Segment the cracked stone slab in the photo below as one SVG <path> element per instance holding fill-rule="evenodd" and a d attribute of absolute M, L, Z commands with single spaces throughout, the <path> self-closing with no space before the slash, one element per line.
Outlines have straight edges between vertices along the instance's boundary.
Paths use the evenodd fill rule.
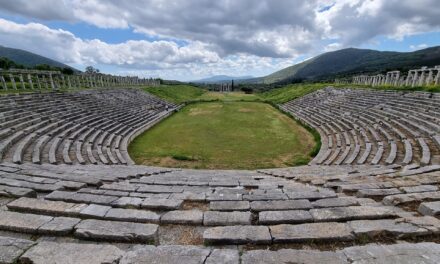
<path fill-rule="evenodd" d="M 250 206 L 252 211 L 256 211 L 257 212 L 261 211 L 278 210 L 301 210 L 310 209 L 313 207 L 309 200 L 279 200 L 277 201 L 257 201 L 251 202 Z"/>
<path fill-rule="evenodd" d="M 426 235 L 430 232 L 426 229 L 410 223 L 402 221 L 399 219 L 384 219 L 382 220 L 359 220 L 347 222 L 353 230 L 356 235 L 367 235 L 373 238 L 377 236 L 382 235 L 385 233 L 390 234 L 398 238 L 409 236 Z"/>
<path fill-rule="evenodd" d="M 147 198 L 142 202 L 141 206 L 142 208 L 151 209 L 171 210 L 175 210 L 180 208 L 182 206 L 183 200 L 167 199 L 166 199 Z"/>
<path fill-rule="evenodd" d="M 432 201 L 440 201 L 440 191 L 435 191 L 437 192 L 425 192 L 417 193 L 399 194 L 387 196 L 383 198 L 382 202 L 386 205 L 399 205 L 407 203 L 416 202 L 414 201 L 420 202 L 427 201 L 425 200 Z"/>
<path fill-rule="evenodd" d="M 83 220 L 77 226 L 76 224 L 74 235 L 79 238 L 88 239 L 94 239 L 125 242 L 138 242 L 153 243 L 157 241 L 158 225 L 154 224 L 147 224 L 124 222 L 120 222 L 96 220 Z"/>
<path fill-rule="evenodd" d="M 419 186 L 414 186 L 402 187 L 398 188 L 406 193 L 411 193 L 428 192 L 433 192 L 438 191 L 438 187 L 434 185 L 417 185 Z"/>
<path fill-rule="evenodd" d="M 277 251 L 263 250 L 253 250 L 245 252 L 242 257 L 242 264 L 288 264 L 292 263 L 311 264 L 325 263 L 326 264 L 347 264 L 349 263 L 345 255 L 341 252 L 320 251 L 316 250 L 304 250 L 286 249 L 282 249 Z"/>
<path fill-rule="evenodd" d="M 142 198 L 132 197 L 121 197 L 111 203 L 111 206 L 114 207 L 131 208 L 129 207 L 135 208 L 139 208 L 143 200 Z"/>
<path fill-rule="evenodd" d="M 290 199 L 302 199 L 315 200 L 327 198 L 333 198 L 337 197 L 336 193 L 330 190 L 322 190 L 320 191 L 313 191 L 293 192 L 288 192 L 287 195 Z"/>
<path fill-rule="evenodd" d="M 207 211 L 204 213 L 203 224 L 207 226 L 224 225 L 251 225 L 252 215 L 250 212 L 243 212 L 237 211 L 227 212 L 211 211 Z"/>
<path fill-rule="evenodd" d="M 440 214 L 440 201 L 435 201 L 437 202 L 427 202 L 421 203 L 418 209 L 419 212 L 424 215 L 435 216 L 436 216 Z"/>
<path fill-rule="evenodd" d="M 62 191 L 53 191 L 53 192 L 45 196 L 45 199 L 50 200 L 63 201 L 67 202 L 95 204 L 105 205 L 109 205 L 113 202 L 119 198 L 115 196 L 101 195 L 100 195 L 85 193 L 81 193 Z"/>
<path fill-rule="evenodd" d="M 439 234 L 440 232 L 440 220 L 435 217 L 431 216 L 425 216 L 417 217 L 413 216 L 415 217 L 407 217 L 400 219 L 399 220 L 403 222 L 407 222 L 418 226 L 426 229 L 430 232 L 434 234 Z"/>
<path fill-rule="evenodd" d="M 21 255 L 28 249 L 35 244 L 35 242 L 28 240 L 9 237 L 4 237 L 0 236 L 0 263 L 10 264 L 15 263 L 16 263 L 17 258 Z"/>
<path fill-rule="evenodd" d="M 39 243 L 27 251 L 20 257 L 20 262 L 24 263 L 41 264 L 58 264 L 56 263 L 71 264 L 84 263 L 91 264 L 116 263 L 125 252 L 112 245 L 96 244 L 62 243 L 48 242 L 44 241 Z"/>
<path fill-rule="evenodd" d="M 212 201 L 209 206 L 210 210 L 217 211 L 246 211 L 250 209 L 250 205 L 249 201 Z"/>
<path fill-rule="evenodd" d="M 38 229 L 45 224 L 51 221 L 54 217 L 49 216 L 30 214 L 25 214 L 7 211 L 0 211 L 0 230 L 19 232 L 27 233 L 31 233 L 35 234 L 38 233 Z"/>
<path fill-rule="evenodd" d="M 428 264 L 440 263 L 440 244 L 432 243 L 401 243 L 403 244 L 387 245 L 370 244 L 363 246 L 357 246 L 346 248 L 339 252 L 343 252 L 351 263 L 364 264 L 382 263 L 386 264 L 403 263 L 401 264 L 424 263 Z"/>
<path fill-rule="evenodd" d="M 203 222 L 204 215 L 202 211 L 196 210 L 178 210 L 176 211 L 170 211 L 162 215 L 161 219 L 161 223 L 168 224 L 188 224 L 195 225 L 202 224 Z"/>
<path fill-rule="evenodd" d="M 314 219 L 316 222 L 332 221 L 354 220 L 373 219 L 390 218 L 396 216 L 395 212 L 387 208 L 380 207 L 366 206 L 350 206 L 348 207 L 322 208 L 318 209 L 311 209 L 310 212 Z"/>
<path fill-rule="evenodd" d="M 116 208 L 112 208 L 107 211 L 107 212 L 104 218 L 109 220 L 126 221 L 130 222 L 149 223 L 159 223 L 160 215 L 154 212 L 145 210 L 127 209 Z"/>
<path fill-rule="evenodd" d="M 183 191 L 183 187 L 179 186 L 167 185 L 143 185 L 136 190 L 137 192 L 146 193 L 182 193 Z"/>
<path fill-rule="evenodd" d="M 78 224 L 81 220 L 77 218 L 63 217 L 57 217 L 42 225 L 38 230 L 40 234 L 47 235 L 67 235 L 73 231 L 74 226 Z"/>
<path fill-rule="evenodd" d="M 313 207 L 316 208 L 336 207 L 341 207 L 354 206 L 359 205 L 359 200 L 354 197 L 340 197 L 336 198 L 330 198 L 317 200 L 312 203 Z"/>
<path fill-rule="evenodd" d="M 54 201 L 46 200 L 31 198 L 22 197 L 9 203 L 7 206 L 11 210 L 28 212 L 33 213 L 40 213 L 53 215 L 57 215 L 78 216 L 79 212 L 83 210 L 88 205 L 82 204 L 68 203 L 60 201 Z"/>
<path fill-rule="evenodd" d="M 228 249 L 213 249 L 211 253 L 205 262 L 205 264 L 215 264 L 219 263 L 226 264 L 238 264 L 240 263 L 239 258 L 239 252 L 238 250 Z"/>
<path fill-rule="evenodd" d="M 390 195 L 400 194 L 401 192 L 399 189 L 395 188 L 389 188 L 385 189 L 363 189 L 359 190 L 356 194 L 357 197 L 366 198 L 378 198 Z"/>
<path fill-rule="evenodd" d="M 119 263 L 122 264 L 129 264 L 133 263 L 142 264 L 156 263 L 171 264 L 181 264 L 186 263 L 203 264 L 212 250 L 209 249 L 193 246 L 168 245 L 158 246 L 148 246 L 137 246 L 132 250 L 126 253 L 121 259 Z"/>
<path fill-rule="evenodd" d="M 269 230 L 268 226 L 226 226 L 222 227 L 217 227 L 209 228 L 203 233 L 204 242 L 208 244 L 270 244 L 272 240 Z"/>
<path fill-rule="evenodd" d="M 342 223 L 330 222 L 332 223 L 310 223 L 306 224 L 290 225 L 284 224 L 280 225 L 270 226 L 270 230 L 274 243 L 298 242 L 321 241 L 352 241 L 354 238 L 352 231 L 348 224 Z"/>
<path fill-rule="evenodd" d="M 103 218 L 111 208 L 110 206 L 106 206 L 94 204 L 90 204 L 80 212 L 80 215 L 84 217 L 99 218 Z"/>
<path fill-rule="evenodd" d="M 300 223 L 313 222 L 313 218 L 311 214 L 307 211 L 303 210 L 287 210 L 285 211 L 265 211 L 259 212 L 259 220 L 258 220 L 260 224 L 287 224 Z"/>
<path fill-rule="evenodd" d="M 243 200 L 242 195 L 243 194 L 227 193 L 209 193 L 208 195 L 207 193 L 206 200 L 209 201 L 239 201 Z"/>
<path fill-rule="evenodd" d="M 204 193 L 196 193 L 184 191 L 183 193 L 173 193 L 170 195 L 170 199 L 183 200 L 187 201 L 191 201 L 202 202 L 206 200 L 206 194 Z"/>
<path fill-rule="evenodd" d="M 36 192 L 32 189 L 17 187 L 8 186 L 4 185 L 0 185 L 0 196 L 11 197 L 36 197 Z"/>

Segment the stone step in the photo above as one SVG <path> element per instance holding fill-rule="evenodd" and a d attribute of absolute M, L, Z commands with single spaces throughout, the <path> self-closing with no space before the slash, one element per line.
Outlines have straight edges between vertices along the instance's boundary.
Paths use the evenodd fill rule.
<path fill-rule="evenodd" d="M 261 211 L 276 210 L 301 210 L 310 209 L 313 207 L 309 200 L 301 199 L 303 200 L 290 200 L 286 201 L 280 200 L 282 201 L 255 201 L 250 203 L 251 210 L 257 212 Z"/>
<path fill-rule="evenodd" d="M 207 259 L 209 255 L 211 259 L 210 261 L 214 260 L 215 256 L 211 257 L 210 255 L 211 251 L 210 249 L 193 246 L 167 245 L 157 247 L 147 245 L 149 246 L 139 246 L 134 249 L 123 256 L 118 264 L 145 263 L 193 263 L 198 264 L 209 263 Z M 234 255 L 235 263 L 238 263 L 238 251 L 233 251 Z M 222 259 L 219 261 L 223 261 Z"/>
<path fill-rule="evenodd" d="M 79 223 L 80 219 L 75 218 L 61 217 L 54 217 L 42 215 L 30 214 L 24 214 L 15 212 L 5 211 L 0 211 L 0 230 L 35 234 L 56 235 L 65 235 L 72 232 L 74 226 Z"/>
<path fill-rule="evenodd" d="M 360 205 L 359 203 L 359 199 L 357 199 L 353 197 L 341 197 L 337 198 L 330 198 L 317 200 L 312 203 L 313 208 L 319 208 L 336 207 L 340 207 L 353 206 Z"/>
<path fill-rule="evenodd" d="M 434 201 L 440 201 L 440 191 L 437 191 L 433 192 L 425 192 L 417 193 L 399 194 L 387 196 L 383 198 L 382 202 L 386 205 L 400 205 L 409 203 L 413 202 Z"/>
<path fill-rule="evenodd" d="M 249 201 L 211 201 L 209 205 L 210 210 L 217 211 L 246 211 L 250 209 L 250 205 Z"/>
<path fill-rule="evenodd" d="M 388 208 L 368 206 L 350 206 L 346 207 L 325 208 L 317 209 L 312 209 L 309 211 L 313 218 L 315 222 L 343 221 L 352 220 L 370 219 L 374 219 L 391 218 L 396 217 L 396 213 Z"/>
<path fill-rule="evenodd" d="M 367 236 L 373 238 L 390 235 L 393 237 L 398 238 L 420 236 L 427 235 L 432 233 L 427 229 L 412 223 L 404 219 L 383 219 L 379 220 L 357 220 L 348 222 L 349 226 L 352 228 L 354 233 L 358 236 Z"/>
<path fill-rule="evenodd" d="M 44 198 L 48 200 L 61 201 L 79 203 L 92 203 L 97 204 L 108 205 L 118 199 L 118 197 L 105 195 L 99 195 L 83 193 L 72 192 L 60 191 L 55 191 L 45 196 Z"/>
<path fill-rule="evenodd" d="M 202 211 L 196 210 L 184 210 L 180 211 L 170 211 L 162 215 L 161 219 L 161 223 L 166 224 L 184 224 L 195 225 L 199 225 L 203 224 L 204 217 L 204 213 Z"/>
<path fill-rule="evenodd" d="M 174 210 L 178 209 L 182 206 L 183 202 L 183 200 L 168 199 L 163 199 L 148 198 L 144 199 L 140 206 L 141 206 L 141 208 L 149 209 L 168 210 Z"/>
<path fill-rule="evenodd" d="M 203 220 L 203 224 L 206 226 L 224 226 L 229 225 L 227 226 L 242 225 L 251 225 L 252 217 L 251 213 L 249 212 L 241 212 L 239 211 L 227 212 L 211 211 L 207 211 L 204 213 Z"/>
<path fill-rule="evenodd" d="M 35 244 L 35 242 L 30 240 L 10 237 L 6 237 L 0 236 L 0 263 L 11 264 L 13 263 L 17 263 L 18 258 L 27 250 Z"/>
<path fill-rule="evenodd" d="M 270 244 L 272 241 L 268 226 L 225 226 L 223 227 L 215 227 L 209 228 L 204 231 L 203 235 L 204 243 L 209 244 Z"/>
<path fill-rule="evenodd" d="M 38 199 L 32 198 L 21 198 L 7 204 L 7 207 L 11 210 L 22 212 L 27 212 L 58 216 L 66 216 L 82 218 L 92 218 L 101 219 L 130 222 L 153 223 L 158 223 L 161 216 L 156 213 L 144 210 L 113 208 L 109 206 L 105 206 L 93 204 L 80 204 Z M 202 217 L 203 219 L 203 212 Z"/>
<path fill-rule="evenodd" d="M 119 259 L 123 256 L 124 251 L 113 245 L 94 244 L 84 243 L 65 243 L 42 241 L 24 253 L 19 259 L 21 263 L 45 264 L 48 263 L 86 263 L 90 264 L 113 263 L 117 263 Z"/>
<path fill-rule="evenodd" d="M 295 263 L 310 264 L 323 263 L 334 264 L 363 263 L 440 263 L 440 256 L 438 253 L 440 249 L 440 244 L 428 242 L 422 243 L 404 243 L 391 245 L 375 244 L 376 243 L 360 246 L 354 246 L 335 251 L 306 250 L 290 249 L 281 249 L 276 251 L 264 250 L 251 250 L 243 253 L 241 260 L 241 264 L 285 264 L 292 263 L 293 259 Z"/>
<path fill-rule="evenodd" d="M 330 241 L 334 242 L 339 241 L 350 241 L 354 240 L 354 236 L 352 230 L 348 224 L 344 223 L 328 222 L 330 223 L 311 223 L 295 225 L 290 225 L 284 224 L 280 225 L 270 226 L 270 232 L 274 243 L 304 243 L 313 241 L 318 242 Z"/>
<path fill-rule="evenodd" d="M 418 210 L 421 214 L 426 215 L 435 216 L 440 215 L 440 201 L 435 201 L 437 202 L 427 202 L 421 203 L 418 209 Z"/>
<path fill-rule="evenodd" d="M 158 225 L 154 224 L 147 224 L 123 222 L 96 220 L 84 220 L 75 226 L 74 236 L 83 239 L 101 240 L 133 243 L 137 242 L 144 243 L 157 243 L 158 239 Z"/>
<path fill-rule="evenodd" d="M 259 221 L 258 219 L 259 224 L 282 224 L 280 223 L 287 224 L 300 223 L 313 222 L 313 220 L 312 216 L 308 211 L 302 210 L 287 210 L 285 211 L 265 211 L 259 212 L 258 217 Z"/>
<path fill-rule="evenodd" d="M 21 197 L 36 197 L 36 192 L 33 190 L 28 188 L 14 187 L 4 185 L 0 185 L 0 198 L 1 196 L 8 197 L 16 197 L 14 198 Z"/>

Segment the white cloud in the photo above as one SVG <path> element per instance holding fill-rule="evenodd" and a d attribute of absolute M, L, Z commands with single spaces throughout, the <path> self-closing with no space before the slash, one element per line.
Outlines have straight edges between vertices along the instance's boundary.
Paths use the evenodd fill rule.
<path fill-rule="evenodd" d="M 187 0 L 183 1 L 141 0 L 124 1 L 112 0 L 103 1 L 95 0 L 0 0 L 0 12 L 15 16 L 23 16 L 36 23 L 20 24 L 5 20 L 0 20 L 0 44 L 29 50 L 67 63 L 111 65 L 129 70 L 147 69 L 152 72 L 167 69 L 167 73 L 185 76 L 191 74 L 199 76 L 211 72 L 215 74 L 230 72 L 238 72 L 260 74 L 277 69 L 292 62 L 301 55 L 309 57 L 327 51 L 348 47 L 354 47 L 378 41 L 379 37 L 386 37 L 395 40 L 402 40 L 409 36 L 426 32 L 440 32 L 440 6 L 436 0 L 269 0 L 242 0 L 238 1 L 224 0 Z M 79 38 L 70 32 L 51 28 L 44 25 L 47 21 L 67 21 L 71 23 L 81 22 L 101 28 L 116 28 L 130 30 L 144 34 L 161 41 L 128 40 L 122 43 L 112 44 L 95 39 L 88 40 Z M 175 43 L 188 43 L 182 47 Z"/>
<path fill-rule="evenodd" d="M 428 46 L 427 44 L 421 43 L 423 44 L 414 45 L 410 45 L 410 49 L 413 50 L 418 50 L 427 48 Z"/>
<path fill-rule="evenodd" d="M 219 60 L 218 54 L 207 49 L 206 45 L 200 42 L 191 42 L 187 46 L 179 47 L 176 43 L 168 41 L 158 41 L 150 42 L 142 40 L 132 40 L 117 44 L 110 44 L 96 39 L 90 40 L 84 40 L 77 37 L 68 31 L 51 29 L 39 23 L 20 24 L 2 19 L 0 19 L 0 33 L 2 37 L 0 40 L 1 45 L 24 49 L 55 59 L 68 63 L 87 64 L 110 64 L 131 67 L 141 67 L 164 68 L 172 66 L 174 67 L 191 62 L 192 63 L 211 63 Z"/>

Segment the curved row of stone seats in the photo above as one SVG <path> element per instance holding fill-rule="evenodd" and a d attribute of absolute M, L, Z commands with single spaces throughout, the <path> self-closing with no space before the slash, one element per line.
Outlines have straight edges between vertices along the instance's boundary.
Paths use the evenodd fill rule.
<path fill-rule="evenodd" d="M 290 113 L 298 119 L 316 129 L 321 136 L 322 146 L 318 154 L 310 164 L 332 165 L 377 164 L 418 164 L 425 165 L 434 164 L 440 160 L 440 96 L 436 94 L 424 93 L 408 93 L 393 91 L 379 91 L 364 89 L 335 89 L 330 87 L 280 105 L 281 109 Z"/>
<path fill-rule="evenodd" d="M 439 186 L 427 186 L 426 181 L 437 179 L 440 184 L 440 178 L 429 175 L 428 167 L 401 170 L 396 166 L 311 166 L 257 171 L 242 171 L 176 170 L 143 166 L 67 165 L 0 163 L 0 196 L 5 196 L 1 189 L 23 188 L 1 201 L 4 206 L 0 207 L 0 231 L 14 239 L 38 238 L 15 248 L 21 261 L 46 262 L 55 258 L 62 262 L 72 258 L 88 257 L 88 263 L 113 261 L 112 254 L 119 254 L 119 263 L 137 263 L 157 256 L 156 263 L 205 263 L 211 256 L 214 263 L 289 263 L 294 259 L 303 263 L 348 263 L 358 260 L 396 259 L 408 246 L 417 247 L 421 252 L 406 252 L 405 257 L 412 260 L 422 256 L 433 259 L 439 244 L 431 243 L 407 244 L 416 241 L 429 241 L 440 233 L 440 220 L 430 215 L 415 215 L 411 208 L 382 204 L 379 190 L 387 190 L 384 195 L 404 194 L 408 195 L 424 191 L 434 193 Z M 387 245 L 364 245 L 366 241 L 380 243 L 387 237 Z M 424 204 L 422 211 L 432 213 L 433 204 Z M 111 245 L 115 246 L 104 258 L 102 250 Z M 359 255 L 362 250 L 372 250 L 367 256 Z M 325 249 L 329 242 L 336 251 Z M 312 178 L 325 180 L 317 185 Z M 437 171 L 440 167 L 431 166 L 430 171 Z M 425 187 L 416 186 L 424 181 Z M 279 248 L 297 248 L 303 250 L 283 249 Z M 287 176 L 291 172 L 296 178 Z M 405 176 L 411 176 L 412 183 Z M 85 252 L 78 252 L 80 246 Z"/>
<path fill-rule="evenodd" d="M 10 95 L 0 97 L 1 104 L 0 111 L 0 160 L 22 163 L 28 161 L 35 163 L 68 164 L 134 164 L 127 152 L 128 145 L 134 137 L 176 110 L 177 106 L 164 101 L 137 89 L 122 89 L 118 90 L 92 90 L 68 93 L 37 93 L 22 95 Z"/>

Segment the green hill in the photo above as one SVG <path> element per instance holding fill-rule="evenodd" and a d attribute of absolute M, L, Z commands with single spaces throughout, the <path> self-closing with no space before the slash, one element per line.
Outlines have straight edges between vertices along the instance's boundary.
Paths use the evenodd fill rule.
<path fill-rule="evenodd" d="M 410 69 L 426 66 L 440 65 L 440 46 L 438 46 L 412 52 L 393 52 L 351 48 L 325 53 L 303 62 L 286 68 L 264 77 L 248 80 L 251 83 L 264 83 L 268 84 L 277 83 L 290 83 L 304 80 L 321 81 L 331 80 L 337 77 L 341 77 L 363 73 L 384 73 L 391 70 L 400 70 L 404 72 Z"/>
<path fill-rule="evenodd" d="M 37 65 L 46 64 L 53 67 L 66 68 L 70 68 L 75 71 L 79 71 L 67 65 L 51 59 L 29 52 L 24 50 L 11 48 L 0 46 L 0 57 L 4 57 L 9 59 L 17 64 L 23 65 L 27 67 L 34 67 Z"/>

